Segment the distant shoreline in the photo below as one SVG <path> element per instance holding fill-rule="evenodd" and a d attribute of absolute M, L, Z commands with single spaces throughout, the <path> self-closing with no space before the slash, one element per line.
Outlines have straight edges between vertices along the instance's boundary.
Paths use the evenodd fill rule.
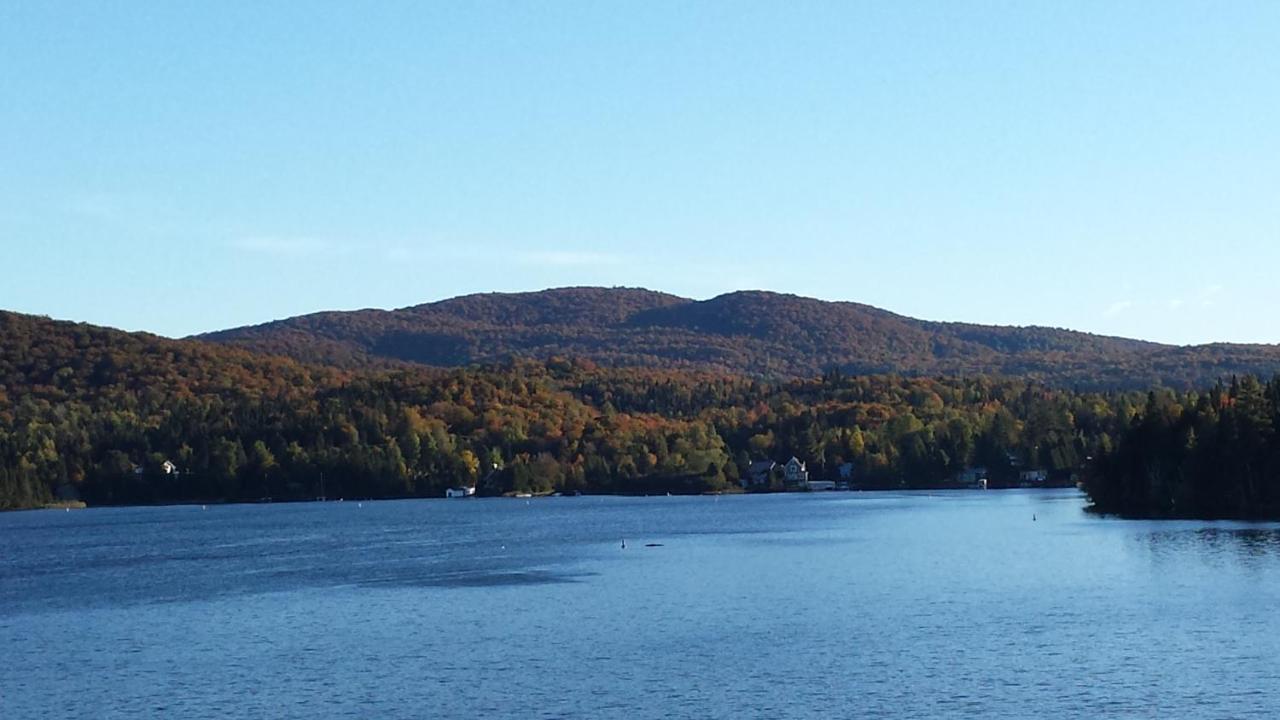
<path fill-rule="evenodd" d="M 466 498 L 456 498 L 415 496 L 318 499 L 287 499 L 178 501 L 149 503 L 89 504 L 79 500 L 50 503 L 38 507 L 8 508 L 0 512 L 21 512 L 55 510 L 86 510 L 90 509 L 249 505 L 299 504 L 320 503 L 324 504 L 414 500 L 450 501 L 482 499 L 517 500 L 561 498 L 616 497 L 642 498 L 647 497 L 785 496 L 840 495 L 861 493 L 995 491 L 1018 490 L 1054 490 L 1077 489 L 1074 485 L 1058 485 L 1028 487 L 1014 486 L 993 487 L 986 489 L 956 486 L 870 487 L 853 488 L 844 490 L 753 492 L 735 491 L 689 493 L 584 493 L 577 494 L 553 493 L 534 494 L 525 497 L 510 493 L 498 495 L 477 495 Z M 1113 515 L 1113 513 L 1097 513 L 1103 515 Z"/>

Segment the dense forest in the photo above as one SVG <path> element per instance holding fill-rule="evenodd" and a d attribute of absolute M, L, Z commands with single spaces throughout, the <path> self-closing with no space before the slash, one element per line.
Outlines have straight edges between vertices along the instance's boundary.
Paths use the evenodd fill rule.
<path fill-rule="evenodd" d="M 586 358 L 603 366 L 701 370 L 771 379 L 815 377 L 833 368 L 857 375 L 899 374 L 909 376 L 998 376 L 1026 378 L 1062 388 L 1143 390 L 1160 386 L 1182 389 L 1202 388 L 1233 374 L 1269 375 L 1280 368 L 1280 346 L 1223 344 L 1181 347 L 1040 327 L 1002 327 L 921 321 L 857 303 L 833 302 L 767 292 L 735 292 L 701 302 L 637 288 L 563 288 L 531 293 L 473 295 L 391 311 L 326 312 L 209 334 L 202 339 L 331 366 L 366 369 L 409 363 L 439 367 L 463 367 L 520 357 L 543 361 L 554 356 Z"/>
<path fill-rule="evenodd" d="M 982 468 L 994 487 L 1018 484 L 1027 471 L 1042 471 L 1049 484 L 1082 482 L 1099 511 L 1150 517 L 1280 517 L 1280 383 L 1245 375 L 1202 391 L 1096 392 L 1057 389 L 1030 380 L 849 375 L 835 369 L 813 378 L 770 381 L 722 372 L 600 366 L 589 359 L 512 360 L 483 366 L 441 370 L 409 364 L 352 370 L 309 364 L 217 344 L 159 337 L 0 312 L 0 509 L 34 507 L 73 498 L 93 504 L 285 500 L 331 497 L 440 497 L 448 486 L 476 486 L 480 494 L 713 492 L 780 489 L 777 469 L 760 484 L 745 482 L 753 461 L 801 458 L 815 479 L 841 479 L 861 488 L 948 487 L 973 468 Z"/>
<path fill-rule="evenodd" d="M 1126 429 L 1117 439 L 1116 451 L 1100 456 L 1086 486 L 1098 510 L 1135 517 L 1280 518 L 1280 378 L 1265 383 L 1250 375 L 1217 385 L 1207 392 L 1174 393 L 1166 391 L 1152 392 Z"/>
<path fill-rule="evenodd" d="M 0 312 L 0 508 L 30 507 L 77 497 L 91 504 L 352 497 L 439 497 L 448 486 L 475 484 L 483 495 L 511 492 L 702 492 L 738 489 L 752 460 L 801 458 L 815 478 L 833 478 L 842 464 L 861 487 L 930 487 L 950 484 L 965 468 L 984 466 L 993 484 L 1014 484 L 1025 469 L 1043 469 L 1052 481 L 1070 483 L 1093 457 L 1106 456 L 1146 401 L 1144 394 L 1069 392 L 1022 380 L 905 378 L 891 375 L 851 376 L 833 370 L 820 377 L 772 382 L 717 372 L 603 367 L 589 360 L 515 361 L 450 371 L 413 366 L 343 371 L 196 341 L 180 341 Z"/>

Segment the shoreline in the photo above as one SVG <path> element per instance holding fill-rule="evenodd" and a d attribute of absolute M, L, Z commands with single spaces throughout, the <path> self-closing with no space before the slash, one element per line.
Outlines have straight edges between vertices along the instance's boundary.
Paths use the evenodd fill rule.
<path fill-rule="evenodd" d="M 680 497 L 757 496 L 773 495 L 788 496 L 821 495 L 840 495 L 857 493 L 906 492 L 937 492 L 1029 490 L 1054 490 L 1077 489 L 1074 485 L 1046 485 L 1033 487 L 1006 486 L 983 489 L 959 486 L 861 487 L 846 490 L 746 491 L 739 489 L 717 492 L 689 493 L 584 493 L 577 494 L 555 493 L 530 494 L 526 496 L 509 493 L 498 495 L 477 495 L 464 498 L 448 498 L 441 496 L 366 497 L 325 499 L 311 498 L 243 500 L 188 500 L 148 503 L 90 504 L 80 500 L 55 502 L 35 507 L 3 509 L 0 513 L 51 510 L 80 510 L 122 508 L 155 508 L 164 507 L 291 504 L 320 503 L 336 503 L 423 500 L 453 501 L 478 499 L 523 500 L 535 499 L 587 497 Z M 1160 519 L 1156 518 L 1125 518 L 1130 519 Z M 1112 515 L 1115 513 L 1097 513 L 1101 515 Z M 1092 505 L 1085 509 L 1093 512 Z"/>

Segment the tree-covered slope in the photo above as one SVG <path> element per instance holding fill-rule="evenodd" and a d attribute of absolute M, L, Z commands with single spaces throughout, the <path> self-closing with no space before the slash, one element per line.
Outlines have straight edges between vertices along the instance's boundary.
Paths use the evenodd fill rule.
<path fill-rule="evenodd" d="M 1232 374 L 1269 374 L 1280 369 L 1280 347 L 1256 345 L 1171 346 L 1044 327 L 1001 327 L 921 321 L 857 303 L 825 301 L 767 292 L 735 292 L 700 302 L 640 289 L 565 288 L 532 293 L 474 295 L 392 311 L 327 312 L 209 334 L 203 339 L 345 368 L 408 362 L 449 368 L 519 357 L 544 359 L 555 356 L 585 357 L 606 365 L 704 369 L 770 378 L 806 377 L 834 368 L 853 373 L 898 373 L 910 375 L 1008 375 L 1085 388 L 1143 388 L 1159 385 L 1185 388 L 1205 385 Z"/>
<path fill-rule="evenodd" d="M 848 479 L 866 487 L 929 487 L 945 484 L 968 466 L 984 465 L 995 483 L 1017 482 L 1019 468 L 1042 468 L 1058 481 L 1069 481 L 1089 456 L 1105 451 L 1142 397 L 1054 390 L 1022 380 L 826 376 L 773 382 L 713 371 L 601 367 L 586 359 L 520 360 L 482 367 L 446 370 L 410 365 L 344 371 L 197 341 L 184 341 L 0 312 L 0 509 L 37 506 L 59 498 L 80 498 L 92 504 L 345 497 L 439 497 L 447 486 L 477 484 L 483 492 L 703 492 L 735 488 L 754 460 L 800 457 L 816 478 L 836 478 L 842 465 L 852 469 Z M 491 309 L 467 309 L 485 318 Z"/>

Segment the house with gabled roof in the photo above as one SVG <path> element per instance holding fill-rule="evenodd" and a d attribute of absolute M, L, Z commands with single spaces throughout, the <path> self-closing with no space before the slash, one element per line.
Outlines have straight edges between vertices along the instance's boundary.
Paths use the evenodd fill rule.
<path fill-rule="evenodd" d="M 750 464 L 745 475 L 741 480 L 743 488 L 754 487 L 768 486 L 770 482 L 772 473 L 777 464 L 771 460 L 756 460 Z"/>
<path fill-rule="evenodd" d="M 784 465 L 784 483 L 787 488 L 792 489 L 807 489 L 809 484 L 809 474 L 806 468 L 806 464 L 794 456 Z"/>

